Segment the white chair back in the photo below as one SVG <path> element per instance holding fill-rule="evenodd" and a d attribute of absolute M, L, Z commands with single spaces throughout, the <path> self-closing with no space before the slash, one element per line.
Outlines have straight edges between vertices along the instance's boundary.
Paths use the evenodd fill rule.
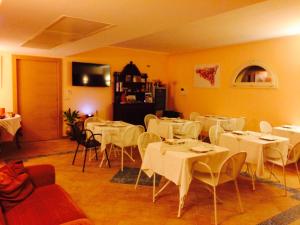
<path fill-rule="evenodd" d="M 122 146 L 125 147 L 133 146 L 137 145 L 137 141 L 138 137 L 141 133 L 138 127 L 136 126 L 127 126 L 122 134 L 121 139 Z"/>
<path fill-rule="evenodd" d="M 146 129 L 148 128 L 149 120 L 152 119 L 157 119 L 157 116 L 153 114 L 147 114 L 144 118 L 144 122 Z"/>
<path fill-rule="evenodd" d="M 239 152 L 230 156 L 226 159 L 225 159 L 220 168 L 220 170 L 218 174 L 217 183 L 217 184 L 221 184 L 232 180 L 235 180 L 240 173 L 241 170 L 245 162 L 247 154 L 246 152 Z"/>
<path fill-rule="evenodd" d="M 238 117 L 240 118 L 236 118 L 236 124 L 235 129 L 238 131 L 240 131 L 244 130 L 246 122 L 245 117 Z"/>
<path fill-rule="evenodd" d="M 227 120 L 222 123 L 222 128 L 227 131 L 231 131 L 236 130 L 236 118 L 231 118 Z"/>
<path fill-rule="evenodd" d="M 142 160 L 143 160 L 145 152 L 146 149 L 149 143 L 157 142 L 161 142 L 161 137 L 156 134 L 149 132 L 145 132 L 141 134 L 140 134 L 138 138 L 137 145 L 138 143 L 138 149 Z"/>
<path fill-rule="evenodd" d="M 141 133 L 145 132 L 145 127 L 141 125 L 137 125 L 138 128 L 140 132 Z"/>
<path fill-rule="evenodd" d="M 190 119 L 191 121 L 195 121 L 198 115 L 199 117 L 200 115 L 200 113 L 196 112 L 191 112 L 190 115 Z"/>
<path fill-rule="evenodd" d="M 183 126 L 181 130 L 181 132 L 184 136 L 184 138 L 187 138 L 198 139 L 199 136 L 201 132 L 202 128 L 202 127 L 201 123 L 197 122 L 186 122 Z"/>
<path fill-rule="evenodd" d="M 223 133 L 224 133 L 224 129 L 222 127 L 215 125 L 213 126 L 211 126 L 209 130 L 209 136 L 210 142 L 211 144 L 218 145 L 220 135 Z"/>
<path fill-rule="evenodd" d="M 270 123 L 266 121 L 261 121 L 260 124 L 260 131 L 263 133 L 267 134 L 271 134 L 272 132 L 272 127 Z"/>
<path fill-rule="evenodd" d="M 227 121 L 223 123 L 222 124 L 222 128 L 223 126 L 224 130 L 231 131 L 237 130 L 238 131 L 242 131 L 244 129 L 245 123 L 245 119 L 244 117 L 241 117 L 237 118 L 232 118 Z"/>
<path fill-rule="evenodd" d="M 298 162 L 300 158 L 300 142 L 298 142 L 298 143 L 294 145 L 292 149 L 290 151 L 288 155 L 288 160 L 292 161 L 293 162 Z"/>

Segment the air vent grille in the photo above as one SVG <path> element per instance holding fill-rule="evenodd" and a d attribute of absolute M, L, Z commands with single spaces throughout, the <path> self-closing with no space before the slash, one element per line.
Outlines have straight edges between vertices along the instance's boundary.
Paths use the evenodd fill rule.
<path fill-rule="evenodd" d="M 114 26 L 109 24 L 92 21 L 72 17 L 62 16 L 57 20 L 45 29 L 29 40 L 22 44 L 22 47 L 36 48 L 45 49 L 50 49 L 68 42 L 73 42 L 97 33 L 108 29 Z"/>

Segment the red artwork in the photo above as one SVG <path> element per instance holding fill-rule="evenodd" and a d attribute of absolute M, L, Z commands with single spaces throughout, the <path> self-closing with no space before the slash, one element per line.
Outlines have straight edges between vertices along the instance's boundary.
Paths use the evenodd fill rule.
<path fill-rule="evenodd" d="M 209 81 L 212 87 L 213 86 L 215 85 L 215 76 L 218 69 L 218 65 L 210 67 L 204 67 L 196 69 L 196 74 L 199 74 L 200 77 L 204 79 Z"/>

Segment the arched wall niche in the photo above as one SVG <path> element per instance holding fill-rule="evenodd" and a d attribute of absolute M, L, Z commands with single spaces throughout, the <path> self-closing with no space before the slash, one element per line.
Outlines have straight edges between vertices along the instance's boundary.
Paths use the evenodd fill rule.
<path fill-rule="evenodd" d="M 276 88 L 278 83 L 276 75 L 275 75 L 269 67 L 262 63 L 255 61 L 251 61 L 239 67 L 234 75 L 233 84 L 234 88 L 235 87 L 266 88 Z"/>

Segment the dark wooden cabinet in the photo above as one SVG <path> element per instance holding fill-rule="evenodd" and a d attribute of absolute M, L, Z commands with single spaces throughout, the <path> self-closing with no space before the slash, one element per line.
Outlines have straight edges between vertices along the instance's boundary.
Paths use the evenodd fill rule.
<path fill-rule="evenodd" d="M 155 113 L 155 107 L 154 103 L 148 103 L 153 101 L 152 97 L 153 89 L 152 83 L 147 82 L 148 74 L 141 73 L 135 65 L 131 62 L 125 66 L 122 72 L 114 72 L 114 94 L 113 117 L 114 120 L 120 120 L 134 124 L 144 124 L 144 116 L 151 113 L 151 114 Z"/>
<path fill-rule="evenodd" d="M 121 120 L 130 123 L 138 125 L 143 125 L 144 123 L 144 116 L 151 113 L 152 115 L 155 111 L 155 108 L 154 103 L 132 103 L 124 104 L 114 103 L 114 107 L 113 108 L 114 112 L 113 117 L 114 120 Z"/>

